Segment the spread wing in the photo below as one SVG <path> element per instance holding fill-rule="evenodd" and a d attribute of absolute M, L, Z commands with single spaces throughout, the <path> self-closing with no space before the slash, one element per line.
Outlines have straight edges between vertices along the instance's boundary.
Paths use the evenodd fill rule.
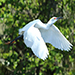
<path fill-rule="evenodd" d="M 72 45 L 64 36 L 55 25 L 52 25 L 48 30 L 40 29 L 39 29 L 43 38 L 46 43 L 50 43 L 55 47 L 62 50 L 70 50 L 70 49 Z"/>
<path fill-rule="evenodd" d="M 48 51 L 48 50 L 44 42 L 44 41 L 41 36 L 40 31 L 36 28 L 32 26 L 33 27 L 30 27 L 25 33 L 24 31 L 24 36 L 23 34 L 24 38 L 23 36 L 24 42 L 28 48 L 29 47 L 30 47 L 35 55 L 40 58 L 44 60 L 46 59 L 48 54 L 49 54 Z"/>
<path fill-rule="evenodd" d="M 19 29 L 19 34 L 22 35 L 23 33 L 21 32 L 27 31 L 30 27 L 34 26 L 37 22 L 41 22 L 39 21 L 41 20 L 38 19 L 34 20 L 25 25 L 23 28 Z"/>

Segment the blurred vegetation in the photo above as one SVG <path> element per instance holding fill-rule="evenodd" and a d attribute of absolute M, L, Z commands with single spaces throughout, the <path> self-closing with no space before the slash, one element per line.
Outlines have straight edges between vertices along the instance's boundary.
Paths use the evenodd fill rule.
<path fill-rule="evenodd" d="M 75 0 L 0 0 L 0 33 L 1 31 L 0 36 L 0 75 L 75 75 Z M 15 43 L 11 45 L 5 45 L 5 42 L 7 42 L 15 38 L 19 35 L 18 32 L 19 28 L 21 28 L 27 24 L 29 22 L 38 18 L 38 20 L 39 18 L 42 22 L 47 23 L 50 18 L 54 16 L 58 16 L 56 17 L 63 16 L 63 19 L 55 23 L 55 24 L 69 41 L 73 44 L 73 46 L 72 50 L 68 51 L 63 51 L 59 50 L 52 46 L 53 45 L 47 44 L 47 45 L 49 52 L 50 56 L 44 61 L 36 57 L 33 53 L 29 47 L 28 49 L 24 43 L 22 38 Z"/>

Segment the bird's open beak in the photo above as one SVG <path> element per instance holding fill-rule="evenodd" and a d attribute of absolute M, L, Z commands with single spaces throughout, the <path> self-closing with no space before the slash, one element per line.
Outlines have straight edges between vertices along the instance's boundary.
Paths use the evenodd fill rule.
<path fill-rule="evenodd" d="M 57 20 L 60 19 L 64 18 L 62 17 L 57 17 Z"/>

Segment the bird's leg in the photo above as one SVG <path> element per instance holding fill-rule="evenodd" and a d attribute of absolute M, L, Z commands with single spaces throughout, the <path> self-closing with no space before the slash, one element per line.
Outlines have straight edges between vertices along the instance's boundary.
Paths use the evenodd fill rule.
<path fill-rule="evenodd" d="M 11 44 L 11 41 L 6 42 L 8 43 L 4 43 L 7 44 Z M 16 42 L 15 39 L 12 43 Z"/>
<path fill-rule="evenodd" d="M 23 36 L 24 35 L 21 35 L 19 36 L 13 40 L 6 43 L 4 44 L 10 44 L 16 42 L 19 38 Z"/>

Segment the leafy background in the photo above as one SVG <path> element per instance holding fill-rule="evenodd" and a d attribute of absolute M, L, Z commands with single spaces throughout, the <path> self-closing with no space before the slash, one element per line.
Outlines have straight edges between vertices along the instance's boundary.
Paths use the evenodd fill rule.
<path fill-rule="evenodd" d="M 75 75 L 75 0 L 0 0 L 0 75 Z M 69 51 L 62 51 L 57 49 L 50 44 L 47 44 L 47 45 L 49 52 L 50 56 L 44 61 L 36 57 L 33 53 L 30 48 L 27 48 L 23 41 L 23 38 L 21 38 L 15 43 L 11 45 L 5 45 L 5 41 L 6 42 L 10 41 L 15 38 L 19 35 L 18 32 L 19 28 L 21 28 L 27 24 L 29 22 L 38 18 L 38 20 L 39 18 L 42 22 L 47 23 L 50 18 L 54 16 L 58 16 L 56 17 L 63 16 L 63 19 L 56 22 L 55 24 L 69 41 L 73 44 L 73 48 Z"/>

